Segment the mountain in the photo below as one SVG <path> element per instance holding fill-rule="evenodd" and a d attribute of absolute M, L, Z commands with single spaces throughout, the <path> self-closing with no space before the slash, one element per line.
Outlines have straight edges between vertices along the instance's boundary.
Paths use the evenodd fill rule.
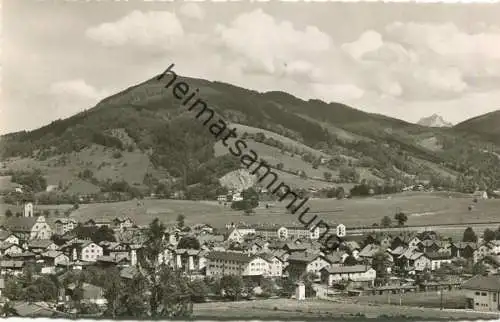
<path fill-rule="evenodd" d="M 416 180 L 430 180 L 440 186 L 452 186 L 457 178 L 470 190 L 475 185 L 497 186 L 500 182 L 500 170 L 495 165 L 499 160 L 491 155 L 478 153 L 488 148 L 500 153 L 499 145 L 491 146 L 488 138 L 466 128 L 430 128 L 377 114 L 367 113 L 343 104 L 311 100 L 305 101 L 283 92 L 259 92 L 219 82 L 178 76 L 177 81 L 182 81 L 199 90 L 197 95 L 238 130 L 238 134 L 291 185 L 306 189 L 358 182 L 363 179 L 374 184 L 392 181 L 410 183 Z M 173 97 L 171 88 L 165 88 L 166 82 L 155 77 L 144 82 L 126 89 L 101 101 L 95 107 L 68 118 L 55 121 L 39 129 L 8 134 L 0 138 L 0 153 L 6 174 L 16 171 L 37 168 L 42 170 L 49 184 L 58 184 L 64 190 L 76 180 L 85 180 L 105 191 L 121 191 L 133 188 L 166 193 L 180 189 L 188 192 L 188 198 L 214 197 L 220 190 L 220 177 L 240 168 L 239 160 L 231 156 L 226 148 L 209 133 L 186 107 Z"/>
<path fill-rule="evenodd" d="M 500 145 L 500 109 L 492 112 L 467 120 L 456 125 L 454 129 L 464 132 L 477 134 L 479 136 L 487 139 Z"/>
<path fill-rule="evenodd" d="M 442 117 L 436 114 L 434 114 L 431 116 L 422 118 L 416 123 L 419 125 L 429 127 L 449 127 L 453 126 L 453 124 L 445 121 Z"/>

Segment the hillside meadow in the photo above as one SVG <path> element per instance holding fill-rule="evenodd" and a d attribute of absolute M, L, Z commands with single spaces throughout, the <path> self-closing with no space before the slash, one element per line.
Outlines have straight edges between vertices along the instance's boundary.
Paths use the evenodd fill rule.
<path fill-rule="evenodd" d="M 340 200 L 332 199 L 317 199 L 309 200 L 307 204 L 318 217 L 328 222 L 342 223 L 348 226 L 369 226 L 380 221 L 386 215 L 393 217 L 397 211 L 404 211 L 408 216 L 407 225 L 425 225 L 484 222 L 499 222 L 500 200 L 479 200 L 472 211 L 468 211 L 468 206 L 473 204 L 471 197 L 466 195 L 441 193 L 402 193 L 396 195 L 367 198 L 361 198 Z M 186 218 L 186 225 L 197 223 L 208 223 L 216 227 L 223 227 L 226 223 L 235 222 L 281 224 L 299 224 L 297 216 L 289 214 L 284 210 L 288 202 L 280 202 L 268 203 L 272 206 L 266 210 L 264 202 L 255 210 L 255 214 L 248 216 L 239 211 L 233 211 L 229 205 L 224 206 L 215 201 L 155 200 L 144 200 L 143 205 L 134 201 L 107 203 L 83 204 L 76 210 L 72 212 L 70 216 L 80 221 L 84 221 L 93 218 L 113 218 L 117 216 L 130 216 L 140 225 L 147 224 L 157 217 L 167 224 L 175 223 L 177 216 L 182 213 Z M 48 206 L 39 207 L 45 209 L 67 208 L 68 205 Z M 6 208 L 13 207 L 2 204 L 0 207 L 2 218 Z"/>

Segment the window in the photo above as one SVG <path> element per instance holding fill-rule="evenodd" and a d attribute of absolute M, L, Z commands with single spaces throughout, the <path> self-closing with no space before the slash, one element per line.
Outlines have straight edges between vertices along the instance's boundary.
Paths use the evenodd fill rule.
<path fill-rule="evenodd" d="M 482 296 L 487 296 L 487 293 L 486 292 L 482 292 L 481 295 Z"/>
<path fill-rule="evenodd" d="M 493 293 L 493 301 L 496 302 L 497 300 L 497 293 Z"/>
<path fill-rule="evenodd" d="M 480 292 L 475 292 L 475 295 L 480 295 Z"/>

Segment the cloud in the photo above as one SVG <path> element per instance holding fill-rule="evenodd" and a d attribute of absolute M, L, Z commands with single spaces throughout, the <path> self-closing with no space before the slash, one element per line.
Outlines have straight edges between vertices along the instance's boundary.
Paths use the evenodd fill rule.
<path fill-rule="evenodd" d="M 88 84 L 84 80 L 80 79 L 76 79 L 72 80 L 62 81 L 51 84 L 49 91 L 50 94 L 58 96 L 70 96 L 82 99 L 97 100 L 104 98 L 108 93 L 107 91 L 99 90 Z"/>
<path fill-rule="evenodd" d="M 383 44 L 382 37 L 379 33 L 372 30 L 370 30 L 363 33 L 356 41 L 349 43 L 344 44 L 340 47 L 346 52 L 353 58 L 357 60 L 363 57 L 366 53 L 374 51 L 380 48 Z"/>
<path fill-rule="evenodd" d="M 198 4 L 189 2 L 181 6 L 180 11 L 181 14 L 189 18 L 200 20 L 203 20 L 205 13 L 201 7 Z"/>
<path fill-rule="evenodd" d="M 317 57 L 323 55 L 332 49 L 332 41 L 329 35 L 312 26 L 308 26 L 303 30 L 296 29 L 290 21 L 278 21 L 260 9 L 238 15 L 228 26 L 218 24 L 214 32 L 220 45 L 231 53 L 235 59 L 240 59 L 246 71 L 250 72 L 281 76 L 287 73 L 292 74 L 298 73 L 312 77 L 317 76 L 317 70 L 314 66 Z"/>
<path fill-rule="evenodd" d="M 409 23 L 395 22 L 387 26 L 386 30 L 389 37 L 401 43 L 405 43 L 412 46 L 422 48 L 426 48 L 440 55 L 446 56 L 467 55 L 476 55 L 494 59 L 500 59 L 500 31 L 496 28 L 487 28 L 479 33 L 468 33 L 460 30 L 457 26 L 452 23 L 436 24 L 407 22 Z"/>
<path fill-rule="evenodd" d="M 328 102 L 332 102 L 347 101 L 360 98 L 364 95 L 365 91 L 355 85 L 351 84 L 313 84 L 312 88 L 314 96 L 310 98 L 319 98 Z"/>
<path fill-rule="evenodd" d="M 121 46 L 126 45 L 153 46 L 165 48 L 172 48 L 181 40 L 184 35 L 184 30 L 181 23 L 175 14 L 167 11 L 156 11 L 142 12 L 136 10 L 116 21 L 103 23 L 97 26 L 87 29 L 85 33 L 87 37 L 106 46 Z"/>

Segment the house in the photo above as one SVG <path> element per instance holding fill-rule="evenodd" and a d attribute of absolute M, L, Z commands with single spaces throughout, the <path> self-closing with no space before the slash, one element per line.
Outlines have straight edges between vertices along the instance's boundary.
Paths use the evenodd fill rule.
<path fill-rule="evenodd" d="M 227 202 L 228 200 L 227 195 L 218 195 L 217 197 L 217 201 L 222 202 Z"/>
<path fill-rule="evenodd" d="M 487 255 L 491 255 L 491 250 L 489 246 L 485 244 L 480 246 L 479 246 L 475 252 L 474 253 L 474 262 L 477 262 L 487 256 Z"/>
<path fill-rule="evenodd" d="M 475 191 L 472 196 L 474 197 L 472 198 L 481 199 L 488 199 L 488 193 L 485 191 Z"/>
<path fill-rule="evenodd" d="M 451 251 L 451 255 L 454 257 L 462 258 L 471 259 L 474 257 L 474 252 L 477 250 L 478 246 L 476 243 L 468 242 L 453 242 L 450 249 Z"/>
<path fill-rule="evenodd" d="M 191 249 L 175 249 L 173 252 L 174 258 L 173 256 L 174 265 L 172 266 L 182 269 L 186 272 L 191 272 L 200 270 L 199 260 L 200 261 L 199 255 L 201 250 Z"/>
<path fill-rule="evenodd" d="M 224 235 L 226 240 L 231 242 L 242 243 L 244 239 L 244 235 L 236 228 L 230 228 Z"/>
<path fill-rule="evenodd" d="M 84 223 L 84 226 L 91 227 L 103 227 L 103 226 L 111 228 L 113 225 L 113 221 L 109 219 L 99 218 L 101 219 L 90 219 Z"/>
<path fill-rule="evenodd" d="M 358 257 L 363 260 L 366 260 L 367 262 L 371 262 L 371 259 L 372 261 L 374 255 L 381 250 L 381 247 L 377 245 L 372 244 L 368 244 L 370 245 L 367 245 L 359 252 Z"/>
<path fill-rule="evenodd" d="M 285 264 L 283 260 L 278 256 L 274 254 L 270 253 L 262 253 L 258 255 L 260 256 L 269 263 L 269 270 L 267 275 L 271 277 L 281 277 L 283 273 L 284 265 Z"/>
<path fill-rule="evenodd" d="M 500 253 L 500 240 L 493 240 L 489 242 L 488 241 L 487 246 L 488 246 L 490 250 L 490 254 L 493 255 L 499 255 Z"/>
<path fill-rule="evenodd" d="M 449 264 L 452 262 L 452 258 L 451 253 L 443 252 L 436 252 L 434 253 L 424 253 L 423 257 L 424 256 L 427 257 L 430 261 L 430 267 L 427 267 L 432 271 L 439 269 L 443 264 Z"/>
<path fill-rule="evenodd" d="M 57 235 L 63 235 L 73 230 L 77 226 L 77 222 L 75 219 L 71 218 L 59 218 L 55 220 L 54 225 L 54 233 Z"/>
<path fill-rule="evenodd" d="M 269 244 L 268 242 L 259 240 L 255 240 L 246 244 L 245 246 L 247 250 L 250 254 L 255 254 L 265 252 L 269 250 L 268 248 Z"/>
<path fill-rule="evenodd" d="M 417 247 L 417 245 L 421 242 L 419 238 L 416 236 L 412 237 L 408 243 L 408 247 Z"/>
<path fill-rule="evenodd" d="M 65 265 L 69 264 L 70 260 L 68 256 L 61 252 L 56 250 L 50 250 L 41 254 L 41 258 L 43 259 L 46 266 L 52 266 Z"/>
<path fill-rule="evenodd" d="M 487 276 L 483 276 L 477 275 L 467 281 L 462 285 L 462 289 L 465 290 L 466 302 L 466 308 L 481 311 L 500 311 L 500 277 L 495 275 Z"/>
<path fill-rule="evenodd" d="M 206 276 L 230 275 L 251 276 L 264 276 L 268 275 L 269 269 L 269 263 L 259 255 L 253 255 L 234 252 L 225 252 L 213 251 L 206 256 L 207 260 L 206 269 Z"/>
<path fill-rule="evenodd" d="M 16 244 L 12 244 L 7 242 L 0 242 L 0 257 L 8 255 L 20 254 L 24 251 L 23 250 L 20 246 Z"/>
<path fill-rule="evenodd" d="M 134 222 L 128 217 L 117 217 L 112 221 L 113 227 L 121 231 L 123 231 L 131 228 L 134 226 Z"/>
<path fill-rule="evenodd" d="M 373 286 L 374 281 L 376 277 L 376 271 L 372 268 L 368 266 L 364 265 L 357 265 L 353 266 L 329 266 L 322 268 L 321 273 L 321 281 L 329 286 L 333 286 L 336 282 L 345 281 L 364 282 L 370 286 Z"/>
<path fill-rule="evenodd" d="M 320 234 L 320 227 L 314 227 L 313 229 L 309 229 L 302 225 L 296 226 L 292 225 L 290 226 L 260 226 L 255 228 L 255 234 L 269 240 L 275 238 L 285 240 L 290 238 L 295 239 L 303 238 L 312 239 L 318 239 Z"/>
<path fill-rule="evenodd" d="M 303 274 L 308 273 L 313 273 L 319 276 L 319 273 L 321 269 L 332 264 L 325 256 L 318 252 L 311 252 L 309 249 L 303 252 L 299 252 L 291 254 L 288 258 L 288 262 L 287 271 L 290 277 L 298 279 L 302 277 Z"/>
<path fill-rule="evenodd" d="M 104 295 L 104 289 L 98 286 L 86 283 L 82 283 L 82 288 L 83 292 L 82 297 L 82 303 L 91 303 L 96 304 L 101 306 L 106 305 L 107 301 Z M 67 301 L 71 300 L 71 296 L 77 287 L 75 283 L 70 284 L 64 289 L 60 291 L 60 296 Z"/>
<path fill-rule="evenodd" d="M 3 225 L 4 229 L 8 230 L 18 236 L 20 240 L 24 241 L 36 239 L 50 239 L 52 235 L 52 230 L 43 215 L 38 217 L 11 217 L 6 219 Z"/>
<path fill-rule="evenodd" d="M 59 248 L 58 247 L 52 240 L 48 239 L 39 239 L 37 240 L 33 240 L 28 243 L 27 246 L 28 251 L 35 253 L 39 253 L 51 250 L 56 250 Z"/>
<path fill-rule="evenodd" d="M 415 271 L 420 272 L 421 272 L 432 267 L 432 264 L 430 259 L 422 253 L 418 253 L 417 257 L 414 261 L 414 267 Z"/>
<path fill-rule="evenodd" d="M 72 261 L 79 261 L 77 260 L 88 262 L 96 262 L 97 258 L 103 256 L 103 248 L 100 246 L 89 240 L 77 240 L 70 243 L 66 243 L 65 245 L 61 246 L 60 250 L 64 252 L 70 259 Z"/>
<path fill-rule="evenodd" d="M 18 275 L 22 273 L 25 263 L 23 260 L 14 260 L 10 259 L 8 260 L 0 260 L 0 275 L 5 275 L 10 273 L 16 275 Z"/>
<path fill-rule="evenodd" d="M 7 243 L 19 245 L 19 238 L 11 232 L 7 231 L 0 231 L 0 243 L 3 243 L 1 242 Z"/>

